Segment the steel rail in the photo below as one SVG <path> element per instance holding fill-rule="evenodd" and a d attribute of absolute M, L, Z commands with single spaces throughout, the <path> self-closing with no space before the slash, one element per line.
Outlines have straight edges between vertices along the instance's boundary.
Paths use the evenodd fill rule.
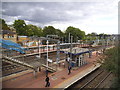
<path fill-rule="evenodd" d="M 94 90 L 95 90 L 100 86 L 102 82 L 106 80 L 108 76 L 109 77 L 111 73 L 110 71 L 100 82 L 96 85 Z"/>
<path fill-rule="evenodd" d="M 84 88 L 90 83 L 98 76 L 105 71 L 102 71 L 99 73 L 93 78 L 83 85 L 79 90 L 82 90 Z"/>

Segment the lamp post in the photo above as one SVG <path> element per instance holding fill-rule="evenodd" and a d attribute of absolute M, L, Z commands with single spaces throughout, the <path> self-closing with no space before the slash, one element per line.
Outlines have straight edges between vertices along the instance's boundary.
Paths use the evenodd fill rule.
<path fill-rule="evenodd" d="M 69 34 L 69 40 L 68 38 L 70 44 L 70 32 Z"/>
<path fill-rule="evenodd" d="M 71 36 L 71 45 L 70 50 L 71 54 L 70 55 L 70 60 L 71 58 L 70 62 L 71 64 L 72 56 L 72 44 L 73 36 Z"/>
<path fill-rule="evenodd" d="M 77 44 L 78 42 L 78 36 L 76 42 Z"/>
<path fill-rule="evenodd" d="M 60 41 L 58 41 L 57 44 L 57 60 L 56 58 L 57 65 L 60 59 Z"/>
<path fill-rule="evenodd" d="M 38 48 L 39 46 L 39 59 L 41 57 L 40 50 L 40 44 L 41 42 L 39 38 L 38 46 L 39 44 Z"/>
<path fill-rule="evenodd" d="M 47 45 L 47 55 L 46 66 L 47 66 L 46 69 L 46 76 L 48 76 L 48 42 L 49 44 L 48 39 L 46 43 Z"/>
<path fill-rule="evenodd" d="M 46 43 L 47 45 L 47 61 L 46 64 L 48 68 L 48 42 L 49 44 L 48 39 Z"/>
<path fill-rule="evenodd" d="M 62 44 L 63 42 L 63 36 L 62 38 Z"/>

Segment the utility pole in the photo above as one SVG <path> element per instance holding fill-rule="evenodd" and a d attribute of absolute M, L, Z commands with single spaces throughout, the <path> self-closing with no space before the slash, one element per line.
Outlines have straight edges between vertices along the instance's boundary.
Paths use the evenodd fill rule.
<path fill-rule="evenodd" d="M 38 48 L 39 46 L 39 59 L 41 56 L 40 51 L 41 53 L 40 48 L 40 44 L 41 42 L 39 38 L 38 46 L 39 44 Z"/>
<path fill-rule="evenodd" d="M 77 44 L 78 42 L 78 36 L 76 42 Z"/>
<path fill-rule="evenodd" d="M 69 34 L 69 44 L 70 42 L 70 32 Z"/>
<path fill-rule="evenodd" d="M 63 36 L 62 38 L 62 44 L 63 42 Z"/>
<path fill-rule="evenodd" d="M 71 55 L 70 53 L 70 60 L 71 58 L 70 62 L 71 64 L 72 56 L 72 42 L 73 36 L 71 36 L 71 44 L 70 51 Z"/>
<path fill-rule="evenodd" d="M 47 59 L 46 63 L 47 67 L 48 67 L 48 42 L 49 44 L 48 39 L 46 43 L 47 45 Z M 47 69 L 48 69 L 48 68 L 47 68 Z"/>
<path fill-rule="evenodd" d="M 56 60 L 58 66 L 58 63 L 60 59 L 60 41 L 58 41 L 57 44 L 57 55 Z M 56 68 L 57 71 L 57 66 Z"/>
<path fill-rule="evenodd" d="M 104 37 L 106 36 L 103 36 L 104 40 L 103 38 L 103 54 L 106 48 L 105 39 Z"/>

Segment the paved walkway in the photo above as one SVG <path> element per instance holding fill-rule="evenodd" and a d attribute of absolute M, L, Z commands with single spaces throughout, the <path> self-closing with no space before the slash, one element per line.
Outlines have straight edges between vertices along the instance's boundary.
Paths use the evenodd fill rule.
<path fill-rule="evenodd" d="M 63 68 L 65 67 L 61 65 L 58 69 L 58 71 L 54 73 L 49 73 L 50 80 L 51 86 L 48 88 L 63 88 L 67 87 L 67 85 L 71 83 L 79 78 L 80 78 L 87 73 L 96 67 L 93 63 L 98 57 L 97 58 L 95 54 L 93 54 L 92 58 L 88 58 L 87 60 L 89 63 L 80 67 L 76 69 L 72 70 L 70 75 L 68 75 L 68 72 L 67 67 Z M 11 79 L 4 81 L 3 81 L 2 85 L 3 83 L 3 88 L 46 88 L 45 85 L 45 70 L 41 70 L 43 71 L 37 73 L 37 77 L 36 78 L 34 77 L 32 72 L 21 76 L 15 78 L 15 77 Z"/>
<path fill-rule="evenodd" d="M 84 69 L 84 72 L 83 70 L 79 73 L 78 73 L 75 75 L 74 75 L 68 79 L 59 84 L 52 88 L 66 88 L 70 86 L 74 83 L 81 79 L 85 76 L 90 73 L 94 70 L 100 66 L 100 64 L 95 65 L 97 66 L 92 65 L 88 67 L 90 68 Z"/>

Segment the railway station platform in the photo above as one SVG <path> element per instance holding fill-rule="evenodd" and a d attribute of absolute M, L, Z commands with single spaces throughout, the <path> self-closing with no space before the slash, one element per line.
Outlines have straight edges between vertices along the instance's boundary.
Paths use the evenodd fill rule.
<path fill-rule="evenodd" d="M 73 76 L 72 76 L 68 79 L 59 84 L 52 88 L 67 88 L 73 84 L 87 75 L 99 67 L 100 67 L 100 64 L 98 64 L 95 66 L 91 65 L 90 67 L 89 65 L 89 68 L 83 70 L 85 71 L 82 71 L 79 73 Z"/>
<path fill-rule="evenodd" d="M 48 75 L 50 79 L 50 87 L 48 88 L 66 88 L 73 84 L 75 82 L 83 77 L 93 71 L 99 67 L 100 67 L 100 64 L 94 62 L 98 59 L 98 57 L 94 52 L 92 56 L 92 57 L 87 59 L 88 62 L 89 63 L 78 68 L 71 70 L 71 74 L 69 76 L 68 73 L 68 68 L 61 65 L 57 67 L 58 71 L 53 73 L 48 73 Z M 15 75 L 7 80 L 4 80 L 2 83 L 3 88 L 46 88 L 45 86 L 46 82 L 45 81 L 46 75 L 45 70 L 42 69 L 41 72 L 38 72 L 36 78 L 34 77 L 33 72 L 29 72 L 22 75 L 20 74 L 21 75 L 16 75 L 16 78 Z"/>

